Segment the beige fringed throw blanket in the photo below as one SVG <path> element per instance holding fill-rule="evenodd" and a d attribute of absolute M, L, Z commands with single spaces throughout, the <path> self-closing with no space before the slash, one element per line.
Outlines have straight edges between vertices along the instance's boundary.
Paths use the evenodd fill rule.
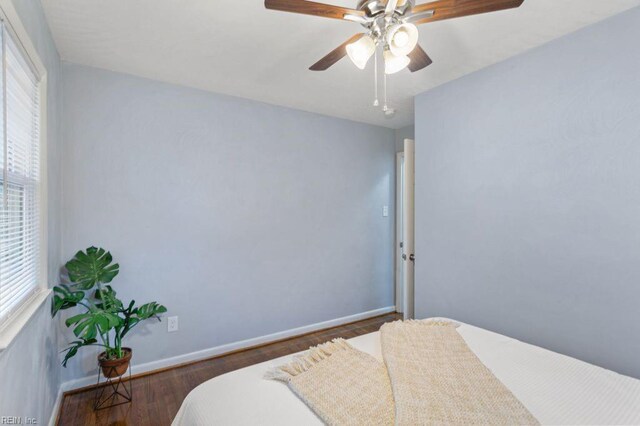
<path fill-rule="evenodd" d="M 296 358 L 292 363 L 278 367 L 268 374 L 268 378 L 284 381 L 325 423 L 332 425 L 392 425 L 471 424 L 531 425 L 539 423 L 516 398 L 471 351 L 452 323 L 428 321 L 398 321 L 383 325 L 380 331 L 384 363 L 352 347 L 341 338 L 319 346 Z"/>

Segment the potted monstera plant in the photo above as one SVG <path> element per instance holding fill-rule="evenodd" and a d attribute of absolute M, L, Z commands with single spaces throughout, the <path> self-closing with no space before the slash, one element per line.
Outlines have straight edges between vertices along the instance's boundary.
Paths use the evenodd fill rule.
<path fill-rule="evenodd" d="M 120 376 L 127 371 L 132 355 L 132 348 L 123 347 L 123 338 L 140 322 L 153 318 L 160 320 L 159 314 L 166 312 L 166 308 L 154 301 L 136 307 L 134 300 L 125 305 L 117 296 L 117 292 L 108 284 L 119 274 L 119 265 L 113 262 L 112 255 L 102 248 L 90 247 L 84 251 L 80 251 L 65 265 L 67 270 L 70 283 L 55 286 L 51 312 L 53 318 L 62 310 L 80 307 L 82 312 L 68 318 L 65 322 L 67 327 L 72 328 L 77 339 L 64 350 L 65 354 L 62 365 L 66 367 L 68 361 L 84 346 L 97 346 L 103 348 L 103 352 L 99 354 L 98 361 L 104 375 L 109 378 Z"/>

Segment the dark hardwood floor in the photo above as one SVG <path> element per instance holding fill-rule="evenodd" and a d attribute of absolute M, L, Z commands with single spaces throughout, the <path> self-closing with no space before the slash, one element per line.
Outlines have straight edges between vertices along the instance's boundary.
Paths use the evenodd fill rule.
<path fill-rule="evenodd" d="M 310 347 L 338 337 L 350 338 L 376 331 L 386 322 L 401 319 L 401 315 L 393 313 L 369 319 L 304 335 L 281 341 L 177 367 L 138 377 L 132 379 L 133 402 L 95 412 L 92 405 L 95 390 L 91 389 L 65 395 L 58 420 L 58 425 L 152 425 L 156 426 L 169 425 L 187 394 L 196 386 L 209 379 L 234 370 L 304 350 Z"/>

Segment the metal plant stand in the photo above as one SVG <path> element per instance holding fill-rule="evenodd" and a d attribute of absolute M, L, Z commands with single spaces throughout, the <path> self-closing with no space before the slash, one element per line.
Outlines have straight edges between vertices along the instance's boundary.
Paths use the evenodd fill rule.
<path fill-rule="evenodd" d="M 128 373 L 112 378 L 107 378 L 101 383 L 103 376 L 102 368 L 98 366 L 98 379 L 95 392 L 94 407 L 95 411 L 129 403 L 132 401 L 131 367 L 128 368 Z M 110 367 L 106 375 L 111 376 L 115 371 L 117 367 Z"/>

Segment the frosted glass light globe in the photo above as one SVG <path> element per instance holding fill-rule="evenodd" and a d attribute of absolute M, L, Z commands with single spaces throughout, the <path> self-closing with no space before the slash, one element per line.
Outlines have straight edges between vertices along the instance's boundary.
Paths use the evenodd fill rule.
<path fill-rule="evenodd" d="M 412 24 L 397 24 L 388 28 L 386 35 L 386 40 L 390 50 L 394 55 L 399 56 L 408 55 L 416 46 L 418 42 L 418 30 L 416 26 Z"/>
<path fill-rule="evenodd" d="M 375 51 L 375 42 L 369 35 L 365 35 L 355 42 L 347 45 L 346 48 L 347 54 L 354 64 L 360 69 L 364 69 L 368 61 L 371 57 Z"/>

